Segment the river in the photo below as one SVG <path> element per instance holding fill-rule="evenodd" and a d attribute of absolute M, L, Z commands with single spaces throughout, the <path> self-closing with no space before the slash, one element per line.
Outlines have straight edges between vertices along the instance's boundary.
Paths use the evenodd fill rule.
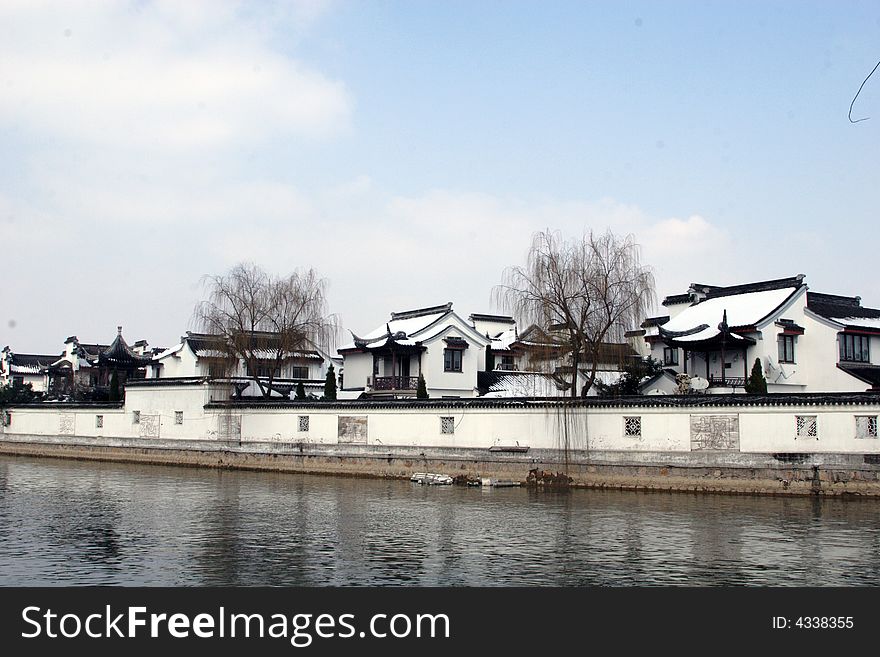
<path fill-rule="evenodd" d="M 0 456 L 0 585 L 67 585 L 502 586 L 617 586 L 652 585 L 847 586 L 880 585 L 880 504 L 877 500 L 765 497 L 577 490 L 559 494 L 516 488 L 425 487 L 405 481 L 348 478 L 75 461 Z"/>

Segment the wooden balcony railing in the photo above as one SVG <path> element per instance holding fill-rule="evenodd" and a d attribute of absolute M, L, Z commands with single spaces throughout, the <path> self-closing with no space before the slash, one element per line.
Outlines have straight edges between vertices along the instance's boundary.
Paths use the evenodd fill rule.
<path fill-rule="evenodd" d="M 740 388 L 745 386 L 745 378 L 741 377 L 725 377 L 723 384 L 721 377 L 711 376 L 709 379 L 709 387 L 727 387 Z"/>
<path fill-rule="evenodd" d="M 417 389 L 418 381 L 418 377 L 388 376 L 382 377 L 373 377 L 373 390 L 413 390 Z"/>

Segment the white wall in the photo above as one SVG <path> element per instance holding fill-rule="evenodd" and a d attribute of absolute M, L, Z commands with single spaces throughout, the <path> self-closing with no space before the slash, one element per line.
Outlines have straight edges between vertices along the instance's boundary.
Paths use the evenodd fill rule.
<path fill-rule="evenodd" d="M 739 452 L 762 453 L 880 453 L 880 440 L 874 438 L 856 439 L 856 415 L 880 416 L 880 403 L 828 405 L 693 407 L 581 407 L 565 411 L 556 407 L 467 408 L 410 406 L 391 408 L 316 404 L 305 407 L 205 409 L 206 402 L 228 398 L 228 391 L 214 385 L 127 386 L 124 408 L 42 407 L 38 405 L 11 408 L 11 425 L 0 429 L 6 436 L 26 435 L 120 438 L 215 440 L 222 436 L 223 421 L 240 418 L 241 440 L 338 444 L 339 416 L 367 417 L 366 445 L 431 446 L 486 448 L 496 445 L 516 445 L 534 448 L 559 448 L 567 431 L 571 449 L 585 449 L 681 453 L 693 451 L 691 421 L 707 416 L 727 416 L 739 419 Z M 814 438 L 796 436 L 797 415 L 817 416 L 818 436 Z M 638 435 L 626 435 L 625 417 L 641 417 L 641 430 Z M 454 434 L 441 433 L 441 417 L 453 417 Z M 144 435 L 146 418 L 156 417 L 157 435 Z M 309 416 L 309 431 L 299 432 L 299 416 Z M 141 411 L 141 425 L 133 424 L 133 411 Z M 96 427 L 96 415 L 103 415 L 103 428 Z M 176 423 L 176 412 L 182 412 L 183 424 Z"/>
<path fill-rule="evenodd" d="M 344 389 L 365 388 L 368 378 L 372 377 L 373 357 L 371 353 L 351 353 L 344 356 L 344 375 L 343 379 Z"/>

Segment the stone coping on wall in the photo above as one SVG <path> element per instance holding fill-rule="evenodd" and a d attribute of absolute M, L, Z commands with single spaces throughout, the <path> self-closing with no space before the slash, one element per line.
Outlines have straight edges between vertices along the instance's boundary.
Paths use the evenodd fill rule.
<path fill-rule="evenodd" d="M 248 409 L 268 408 L 277 409 L 429 409 L 464 408 L 475 409 L 586 408 L 698 408 L 702 407 L 857 406 L 880 405 L 880 394 L 869 392 L 859 393 L 802 393 L 758 395 L 732 394 L 718 395 L 710 394 L 633 396 L 629 397 L 603 398 L 591 397 L 575 399 L 543 398 L 489 398 L 437 399 L 420 400 L 408 399 L 326 401 L 320 402 L 254 398 L 210 402 L 204 406 L 209 409 L 227 409 L 231 408 Z"/>
<path fill-rule="evenodd" d="M 33 401 L 33 402 L 21 404 L 12 404 L 2 407 L 6 409 L 89 409 L 116 409 L 120 410 L 124 408 L 124 401 L 107 402 L 63 401 Z"/>

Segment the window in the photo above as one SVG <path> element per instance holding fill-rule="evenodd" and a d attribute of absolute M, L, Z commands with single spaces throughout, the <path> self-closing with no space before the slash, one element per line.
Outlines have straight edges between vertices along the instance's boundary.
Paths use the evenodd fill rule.
<path fill-rule="evenodd" d="M 293 366 L 291 369 L 291 378 L 296 379 L 309 379 L 309 366 Z"/>
<path fill-rule="evenodd" d="M 641 416 L 626 416 L 623 418 L 624 422 L 624 435 L 631 437 L 641 437 Z"/>
<path fill-rule="evenodd" d="M 870 362 L 870 354 L 869 352 L 870 336 L 843 333 L 839 335 L 840 361 L 863 362 Z"/>
<path fill-rule="evenodd" d="M 876 414 L 871 416 L 856 416 L 856 438 L 862 439 L 878 437 L 877 424 L 877 418 Z"/>
<path fill-rule="evenodd" d="M 102 415 L 97 415 L 95 416 L 96 420 L 96 428 L 103 428 L 103 424 L 104 416 Z"/>
<path fill-rule="evenodd" d="M 247 372 L 248 376 L 254 376 L 254 369 L 256 369 L 256 376 L 262 378 L 268 378 L 270 375 L 274 378 L 280 378 L 280 367 L 275 366 L 275 362 L 257 362 L 256 368 L 248 364 Z"/>
<path fill-rule="evenodd" d="M 462 351 L 457 349 L 444 349 L 444 371 L 450 372 L 462 372 Z"/>
<path fill-rule="evenodd" d="M 136 425 L 140 424 L 140 416 L 141 414 L 139 410 L 136 410 L 132 412 L 132 424 Z"/>
<path fill-rule="evenodd" d="M 13 376 L 13 387 L 19 388 L 24 386 L 24 377 L 22 376 Z"/>
<path fill-rule="evenodd" d="M 817 416 L 796 416 L 796 438 L 818 438 Z"/>
<path fill-rule="evenodd" d="M 298 432 L 308 432 L 310 427 L 310 416 L 298 416 Z"/>
<path fill-rule="evenodd" d="M 455 426 L 454 417 L 440 417 L 441 425 L 441 434 L 445 434 L 449 435 L 454 434 Z"/>
<path fill-rule="evenodd" d="M 175 411 L 175 424 L 178 425 L 183 425 L 183 411 Z"/>
<path fill-rule="evenodd" d="M 778 339 L 778 359 L 780 363 L 795 363 L 795 353 L 794 349 L 795 345 L 795 336 L 791 335 L 780 335 Z"/>
<path fill-rule="evenodd" d="M 674 348 L 666 347 L 664 350 L 664 365 L 668 365 L 670 366 L 679 364 L 678 353 L 678 348 Z"/>
<path fill-rule="evenodd" d="M 515 365 L 514 356 L 510 355 L 502 355 L 500 365 L 497 369 L 508 371 L 512 371 L 516 369 Z"/>

